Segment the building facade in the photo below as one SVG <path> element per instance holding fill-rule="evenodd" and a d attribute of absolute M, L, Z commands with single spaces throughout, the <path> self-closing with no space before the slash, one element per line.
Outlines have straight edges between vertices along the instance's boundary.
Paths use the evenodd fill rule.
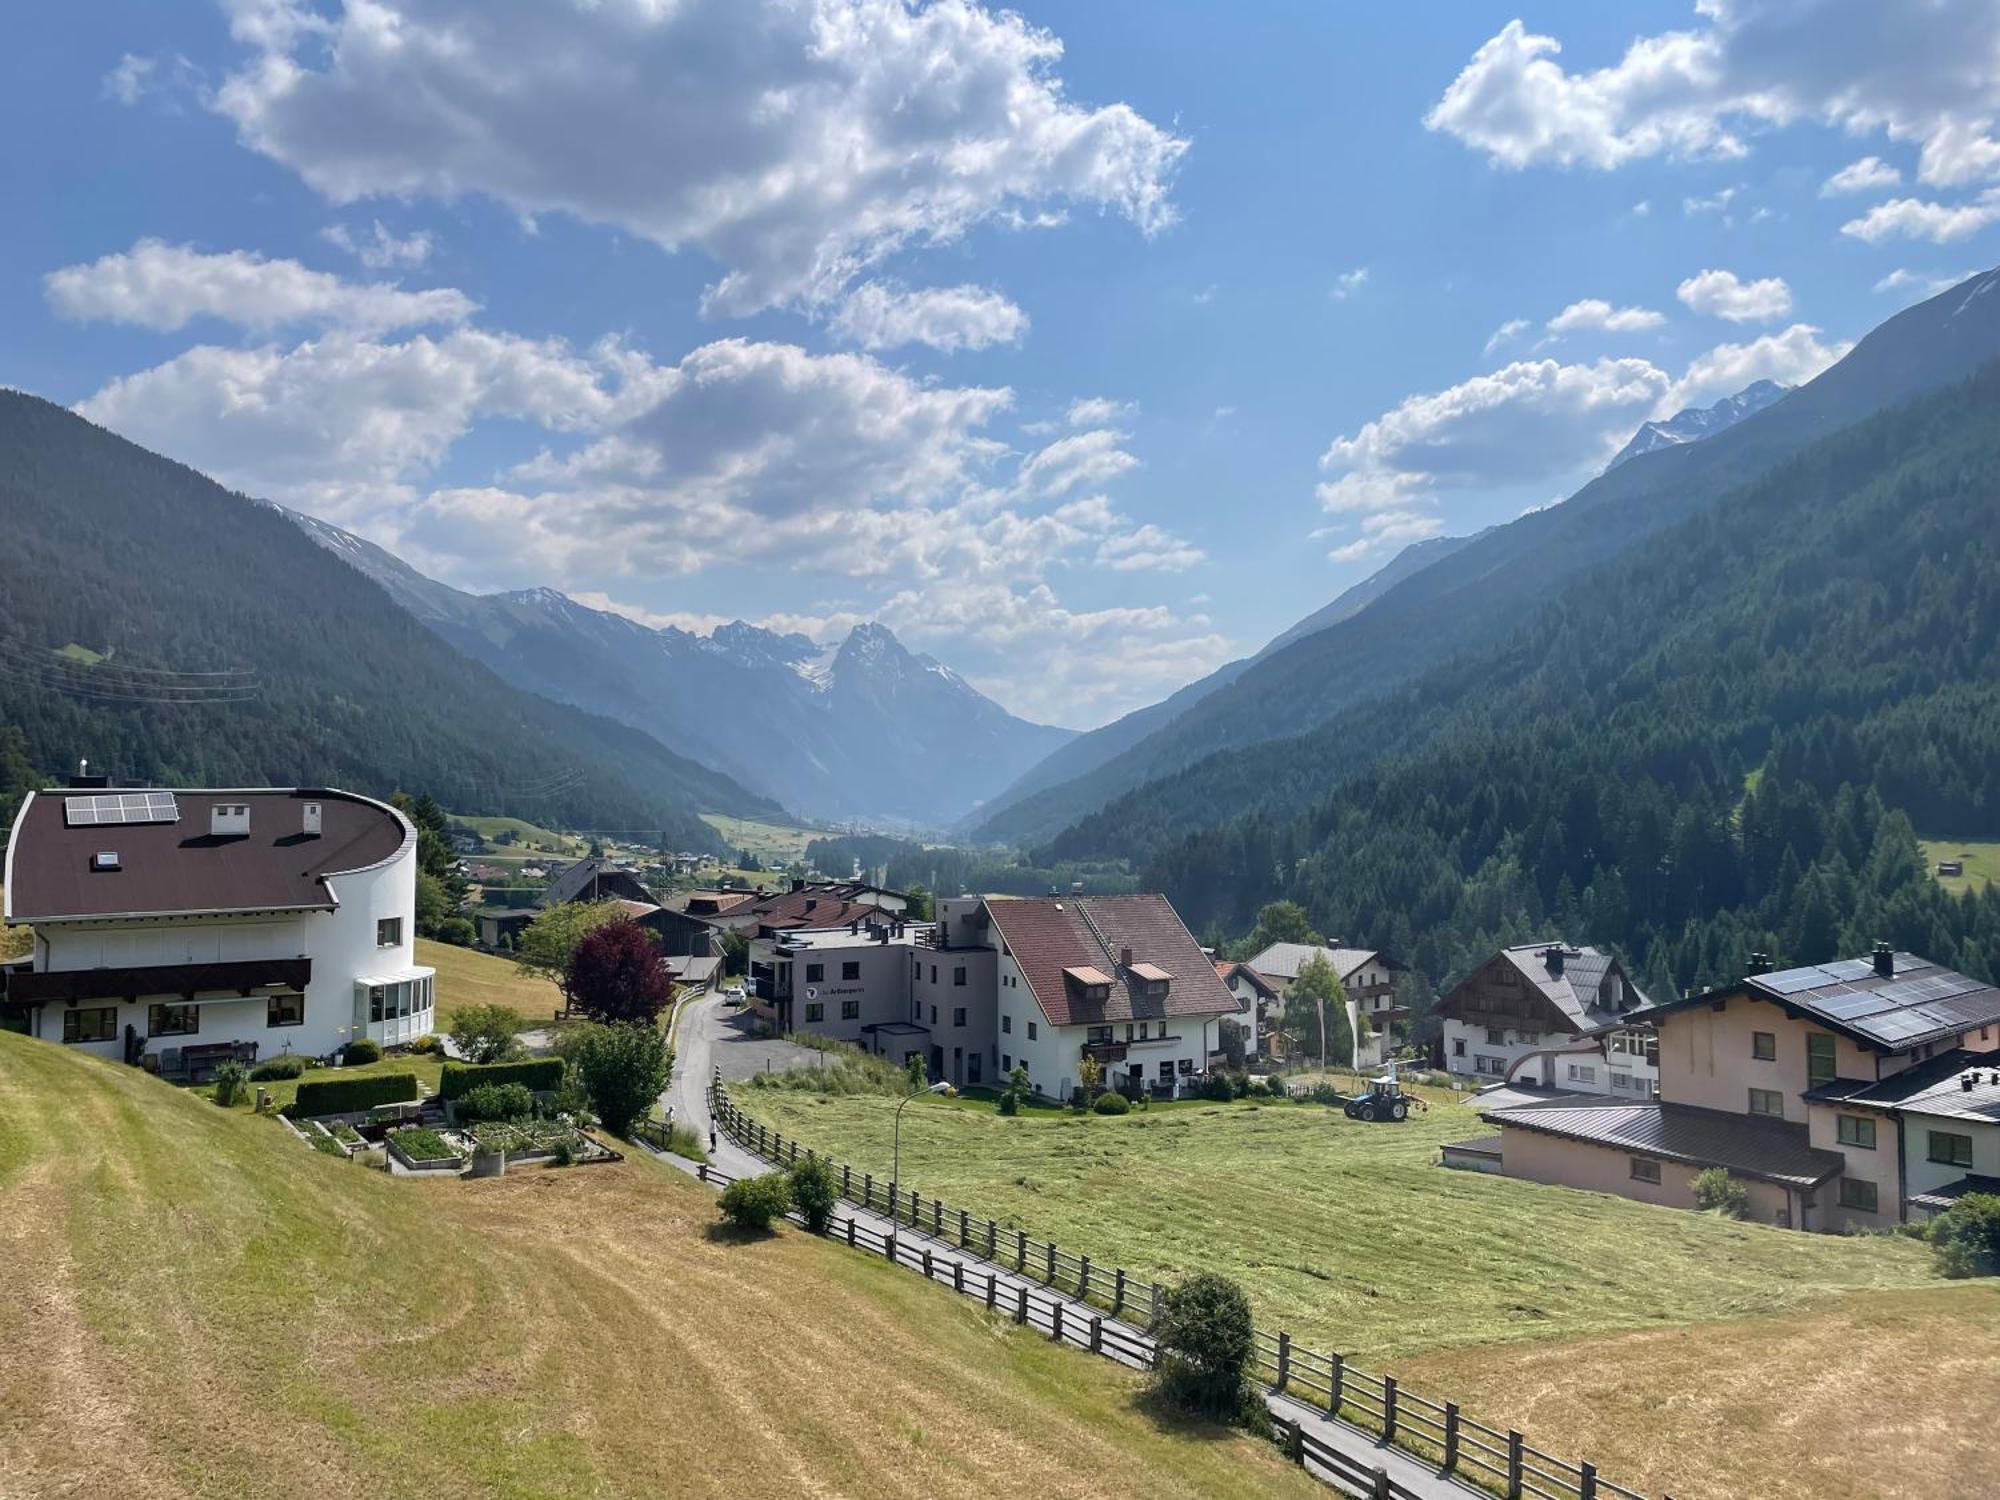
<path fill-rule="evenodd" d="M 1332 966 L 1357 1015 L 1368 1023 L 1370 1038 L 1357 1045 L 1353 1066 L 1363 1070 L 1380 1065 L 1396 1045 L 1396 1032 L 1408 1013 L 1396 1000 L 1394 975 L 1406 971 L 1405 965 L 1381 951 L 1363 948 L 1275 942 L 1250 959 L 1247 966 L 1282 995 L 1295 983 L 1302 968 L 1315 957 L 1323 958 Z M 1266 1018 L 1259 1032 L 1275 1043 L 1275 1016 L 1268 1013 L 1276 1002 L 1266 1001 Z"/>
<path fill-rule="evenodd" d="M 6 973 L 5 1006 L 27 1034 L 180 1077 L 197 1077 L 223 1059 L 255 1060 L 286 1052 L 325 1057 L 361 1036 L 392 1046 L 432 1032 L 435 1021 L 435 971 L 415 961 L 416 833 L 406 817 L 385 803 L 335 790 L 78 790 L 30 793 L 17 815 L 7 855 L 5 922 L 34 928 L 30 960 Z"/>
<path fill-rule="evenodd" d="M 1501 950 L 1446 994 L 1434 1011 L 1442 1026 L 1443 1067 L 1451 1073 L 1482 1085 L 1507 1082 L 1623 1099 L 1647 1100 L 1657 1093 L 1656 1042 L 1649 1027 L 1633 1017 L 1647 1002 L 1615 957 L 1591 947 L 1542 941 Z"/>

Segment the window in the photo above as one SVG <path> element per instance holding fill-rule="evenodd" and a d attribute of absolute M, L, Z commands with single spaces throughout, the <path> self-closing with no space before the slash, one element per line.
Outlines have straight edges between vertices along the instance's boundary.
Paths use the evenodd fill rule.
<path fill-rule="evenodd" d="M 1873 1214 L 1878 1211 L 1878 1192 L 1876 1183 L 1843 1176 L 1840 1182 L 1839 1200 L 1842 1207 Z"/>
<path fill-rule="evenodd" d="M 1973 1163 L 1973 1141 L 1971 1135 L 1932 1130 L 1928 1134 L 1928 1158 L 1929 1162 L 1970 1169 Z"/>
<path fill-rule="evenodd" d="M 807 963 L 805 971 L 805 981 L 809 984 L 817 984 L 824 982 L 825 968 L 824 963 Z"/>
<path fill-rule="evenodd" d="M 1656 1160 L 1635 1156 L 1630 1158 L 1630 1176 L 1632 1180 L 1652 1184 L 1661 1183 L 1661 1164 Z"/>
<path fill-rule="evenodd" d="M 1817 1086 L 1834 1080 L 1837 1075 L 1835 1048 L 1835 1039 L 1830 1033 L 1814 1032 L 1807 1035 L 1808 1086 Z"/>
<path fill-rule="evenodd" d="M 1003 1054 L 1001 1060 L 1001 1066 L 1004 1072 L 1012 1073 L 1013 1061 L 1010 1054 Z"/>
<path fill-rule="evenodd" d="M 1113 1027 L 1106 1025 L 1095 1025 L 1087 1028 L 1087 1043 L 1094 1045 L 1101 1045 L 1113 1043 Z"/>
<path fill-rule="evenodd" d="M 378 919 L 376 941 L 378 947 L 390 947 L 399 946 L 402 941 L 402 919 L 398 917 Z"/>
<path fill-rule="evenodd" d="M 808 1024 L 824 1021 L 824 1004 L 819 1002 L 808 1002 L 805 1007 L 805 1020 Z"/>
<path fill-rule="evenodd" d="M 1570 1081 L 1579 1083 L 1594 1084 L 1595 1080 L 1595 1068 L 1591 1066 L 1572 1063 L 1567 1066 L 1568 1077 Z"/>
<path fill-rule="evenodd" d="M 934 1004 L 929 1007 L 929 1020 L 932 1025 L 937 1024 L 938 1018 L 938 1007 Z"/>
<path fill-rule="evenodd" d="M 1615 1089 L 1629 1089 L 1633 1087 L 1633 1076 L 1629 1073 L 1614 1071 L 1610 1075 L 1610 1084 Z"/>
<path fill-rule="evenodd" d="M 860 963 L 856 961 L 843 961 L 841 979 L 845 982 L 851 982 L 860 980 Z"/>
<path fill-rule="evenodd" d="M 1036 1039 L 1038 1032 L 1037 1023 L 1031 1020 L 1027 1025 L 1027 1038 L 1032 1041 Z"/>
<path fill-rule="evenodd" d="M 938 966 L 933 963 L 930 967 L 930 981 L 934 986 L 938 981 Z"/>
<path fill-rule="evenodd" d="M 1194 1071 L 1194 1060 L 1190 1058 L 1182 1058 L 1178 1060 L 1178 1071 L 1182 1074 L 1187 1074 L 1191 1075 Z"/>
<path fill-rule="evenodd" d="M 1162 1060 L 1158 1066 L 1158 1073 L 1162 1082 L 1171 1082 L 1174 1077 L 1174 1063 L 1170 1060 Z"/>
<path fill-rule="evenodd" d="M 967 1025 L 967 1007 L 956 1007 L 953 1011 L 953 1026 L 962 1028 Z"/>
<path fill-rule="evenodd" d="M 1751 1038 L 1753 1060 L 1774 1061 L 1777 1054 L 1775 1033 L 1761 1031 L 1754 1031 Z"/>
<path fill-rule="evenodd" d="M 303 995 L 295 992 L 271 996 L 267 1003 L 267 1027 L 280 1027 L 300 1025 L 303 1021 Z"/>
<path fill-rule="evenodd" d="M 1505 1045 L 1505 1033 L 1503 1029 L 1497 1028 L 1487 1028 L 1486 1035 L 1487 1044 L 1493 1046 L 1500 1046 Z"/>
<path fill-rule="evenodd" d="M 841 1005 L 841 1016 L 843 1020 L 858 1020 L 860 1013 L 860 1002 L 856 1000 L 842 1000 Z"/>
<path fill-rule="evenodd" d="M 117 1011 L 115 1006 L 65 1010 L 63 1020 L 63 1041 L 67 1043 L 115 1040 L 117 1028 Z"/>
<path fill-rule="evenodd" d="M 1502 1056 L 1476 1055 L 1474 1059 L 1474 1069 L 1476 1073 L 1494 1076 L 1503 1076 L 1506 1070 L 1506 1061 Z"/>
<path fill-rule="evenodd" d="M 1148 1036 L 1148 1023 L 1140 1022 L 1138 1028 L 1138 1040 L 1146 1040 Z"/>
<path fill-rule="evenodd" d="M 953 986 L 958 987 L 964 987 L 967 983 L 967 968 L 962 965 L 954 967 Z"/>
<path fill-rule="evenodd" d="M 912 1005 L 912 1022 L 916 1023 L 921 1021 L 922 1007 L 922 1002 L 913 1000 Z"/>
<path fill-rule="evenodd" d="M 1783 1117 L 1783 1096 L 1780 1091 L 1752 1088 L 1748 1090 L 1748 1110 L 1751 1115 Z"/>
<path fill-rule="evenodd" d="M 373 986 L 369 989 L 370 1021 L 374 1023 L 402 1019 L 432 1009 L 431 979 L 424 979 Z"/>
<path fill-rule="evenodd" d="M 1011 1015 L 1003 1015 L 1001 1018 L 1001 1030 L 1003 1034 L 1011 1034 L 1012 1026 L 1012 1020 Z"/>
<path fill-rule="evenodd" d="M 1459 1057 L 1464 1057 L 1466 1054 L 1466 1041 L 1462 1038 L 1455 1038 L 1453 1044 L 1453 1055 Z"/>
<path fill-rule="evenodd" d="M 152 1037 L 194 1035 L 199 1029 L 199 1009 L 191 1004 L 176 1005 L 151 1005 L 148 1011 L 148 1035 Z"/>
<path fill-rule="evenodd" d="M 1846 1114 L 1836 1116 L 1837 1144 L 1872 1150 L 1877 1145 L 1876 1121 L 1871 1118 Z"/>

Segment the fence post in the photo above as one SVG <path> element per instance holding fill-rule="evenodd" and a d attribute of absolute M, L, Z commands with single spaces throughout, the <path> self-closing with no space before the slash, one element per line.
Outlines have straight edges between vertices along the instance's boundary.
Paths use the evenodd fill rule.
<path fill-rule="evenodd" d="M 958 1241 L 960 1248 L 967 1248 L 969 1243 L 969 1215 L 967 1210 L 960 1208 L 959 1213 L 959 1226 Z"/>
<path fill-rule="evenodd" d="M 765 1154 L 768 1150 L 768 1144 L 766 1128 L 760 1124 L 758 1127 L 758 1137 L 760 1154 Z"/>
<path fill-rule="evenodd" d="M 1371 1482 L 1371 1500 L 1391 1500 L 1392 1494 L 1389 1477 L 1385 1468 L 1378 1466 L 1372 1471 Z"/>
<path fill-rule="evenodd" d="M 986 1250 L 985 1259 L 990 1261 L 995 1260 L 997 1227 L 994 1220 L 990 1219 L 986 1223 Z"/>
<path fill-rule="evenodd" d="M 1026 1325 L 1028 1321 L 1028 1290 L 1025 1284 L 1017 1288 L 1018 1298 L 1015 1322 L 1021 1325 Z"/>
<path fill-rule="evenodd" d="M 1460 1436 L 1459 1425 L 1459 1410 L 1456 1403 L 1445 1402 L 1445 1455 L 1443 1467 L 1446 1473 L 1453 1473 L 1458 1465 Z"/>
<path fill-rule="evenodd" d="M 1057 1248 L 1054 1242 L 1050 1242 L 1047 1247 L 1046 1256 L 1046 1283 L 1053 1288 L 1056 1284 L 1057 1272 Z"/>
<path fill-rule="evenodd" d="M 704 1184 L 707 1182 L 709 1169 L 707 1163 L 700 1163 L 698 1166 L 698 1180 Z"/>
<path fill-rule="evenodd" d="M 1597 1473 L 1594 1465 L 1584 1461 L 1580 1466 L 1579 1500 L 1596 1500 L 1597 1492 Z"/>
<path fill-rule="evenodd" d="M 953 1275 L 954 1289 L 958 1294 L 963 1295 L 965 1290 L 964 1283 L 964 1266 L 962 1260 L 953 1263 Z"/>
<path fill-rule="evenodd" d="M 942 1206 L 941 1199 L 934 1198 L 933 1207 L 933 1235 L 942 1235 Z"/>
<path fill-rule="evenodd" d="M 863 1206 L 872 1211 L 872 1174 L 864 1174 L 864 1183 Z"/>
<path fill-rule="evenodd" d="M 1291 1353 L 1291 1339 L 1289 1333 L 1281 1331 L 1278 1337 L 1275 1389 L 1279 1392 L 1284 1392 L 1289 1381 Z"/>
<path fill-rule="evenodd" d="M 784 1139 L 781 1132 L 773 1132 L 771 1140 L 772 1153 L 775 1158 L 782 1160 L 784 1149 Z"/>
<path fill-rule="evenodd" d="M 1122 1313 L 1125 1296 L 1126 1272 L 1122 1267 L 1116 1269 L 1114 1280 L 1114 1300 L 1112 1310 L 1114 1317 Z"/>
<path fill-rule="evenodd" d="M 997 1296 L 997 1275 L 989 1269 L 987 1280 L 986 1299 L 986 1306 L 989 1311 L 995 1310 Z"/>
<path fill-rule="evenodd" d="M 851 1213 L 847 1225 L 846 1239 L 849 1248 L 853 1248 L 856 1240 L 856 1219 Z"/>
<path fill-rule="evenodd" d="M 927 1247 L 922 1250 L 922 1271 L 927 1281 L 932 1278 L 932 1253 Z"/>
<path fill-rule="evenodd" d="M 1097 1354 L 1102 1352 L 1102 1318 L 1093 1315 L 1090 1320 L 1090 1352 Z"/>
<path fill-rule="evenodd" d="M 1090 1261 L 1088 1255 L 1081 1257 L 1077 1296 L 1080 1301 L 1087 1301 L 1090 1277 Z"/>
<path fill-rule="evenodd" d="M 1025 1273 L 1025 1267 L 1028 1237 L 1025 1229 L 1017 1230 L 1017 1243 L 1016 1270 L 1017 1274 Z"/>
<path fill-rule="evenodd" d="M 1385 1441 L 1393 1442 L 1396 1434 L 1398 1410 L 1397 1399 L 1397 1382 L 1394 1376 L 1383 1376 L 1384 1404 Z"/>
<path fill-rule="evenodd" d="M 1329 1386 L 1330 1394 L 1330 1415 L 1339 1416 L 1343 1402 L 1344 1386 L 1344 1357 L 1337 1353 L 1330 1356 L 1331 1373 Z"/>
<path fill-rule="evenodd" d="M 1151 1287 L 1150 1310 L 1147 1326 L 1149 1330 L 1156 1328 L 1161 1318 L 1163 1290 L 1160 1284 L 1154 1282 Z"/>
<path fill-rule="evenodd" d="M 1063 1341 L 1064 1325 L 1064 1304 L 1059 1297 L 1053 1301 L 1052 1332 L 1052 1339 L 1059 1344 Z"/>
<path fill-rule="evenodd" d="M 893 1226 L 885 1236 L 885 1259 L 892 1264 L 896 1264 L 896 1256 L 897 1238 Z"/>
<path fill-rule="evenodd" d="M 841 1172 L 841 1197 L 851 1199 L 851 1166 L 843 1162 Z"/>
<path fill-rule="evenodd" d="M 1293 1420 L 1288 1423 L 1287 1440 L 1288 1456 L 1293 1463 L 1303 1466 L 1305 1459 L 1303 1422 L 1299 1420 Z"/>
<path fill-rule="evenodd" d="M 1507 1500 L 1520 1500 L 1523 1481 L 1523 1440 L 1520 1432 L 1510 1430 L 1507 1436 Z"/>

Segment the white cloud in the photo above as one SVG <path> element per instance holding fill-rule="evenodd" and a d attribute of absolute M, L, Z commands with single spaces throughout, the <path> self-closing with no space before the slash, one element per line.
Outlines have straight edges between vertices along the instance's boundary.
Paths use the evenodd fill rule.
<path fill-rule="evenodd" d="M 1444 522 L 1435 515 L 1416 511 L 1397 510 L 1377 513 L 1362 518 L 1360 536 L 1328 553 L 1329 561 L 1352 562 L 1377 553 L 1440 534 L 1444 528 Z"/>
<path fill-rule="evenodd" d="M 1205 560 L 1205 552 L 1155 525 L 1148 523 L 1131 530 L 1105 538 L 1096 549 L 1095 560 L 1113 571 L 1156 570 L 1174 572 L 1184 571 Z"/>
<path fill-rule="evenodd" d="M 1691 216 L 1714 213 L 1721 216 L 1726 225 L 1733 225 L 1733 219 L 1729 212 L 1731 204 L 1744 190 L 1739 186 L 1731 186 L 1720 190 L 1705 198 L 1689 196 L 1683 198 L 1682 206 L 1684 215 Z"/>
<path fill-rule="evenodd" d="M 144 95 L 157 68 L 157 61 L 150 57 L 125 52 L 119 62 L 103 80 L 104 95 L 128 107 L 136 104 Z"/>
<path fill-rule="evenodd" d="M 1818 329 L 1801 323 L 1743 344 L 1721 344 L 1693 360 L 1680 378 L 1663 394 L 1652 415 L 1662 419 L 1689 407 L 1706 406 L 1761 379 L 1788 385 L 1797 385 L 1811 379 L 1845 354 L 1853 345 L 1848 341 L 1821 343 Z"/>
<path fill-rule="evenodd" d="M 1854 161 L 1833 174 L 1822 185 L 1819 196 L 1826 197 L 1874 191 L 1898 185 L 1903 180 L 1900 170 L 1876 156 L 1870 155 Z"/>
<path fill-rule="evenodd" d="M 1074 400 L 1066 412 L 1065 421 L 1072 427 L 1100 427 L 1124 419 L 1137 411 L 1136 403 L 1104 397 L 1087 397 Z"/>
<path fill-rule="evenodd" d="M 230 0 L 233 33 L 251 55 L 218 89 L 215 101 L 246 145 L 291 167 L 332 202 L 486 194 L 527 217 L 556 211 L 635 232 L 671 250 L 696 246 L 723 269 L 705 298 L 711 311 L 739 315 L 791 301 L 822 305 L 894 251 L 952 241 L 982 222 L 1029 228 L 1058 220 L 1069 205 L 1119 213 L 1148 234 L 1173 222 L 1170 182 L 1188 143 L 1119 103 L 1090 108 L 1073 101 L 1056 72 L 1061 41 L 1011 12 L 990 12 L 966 0 L 816 0 L 682 0 L 541 6 L 470 0 L 369 0 L 328 17 L 302 0 Z"/>
<path fill-rule="evenodd" d="M 870 351 L 916 343 L 947 353 L 1021 341 L 1030 324 L 1026 313 L 998 291 L 972 285 L 912 290 L 891 283 L 867 282 L 848 294 L 829 323 L 830 332 Z"/>
<path fill-rule="evenodd" d="M 1079 489 L 1101 487 L 1137 466 L 1139 460 L 1121 446 L 1124 434 L 1104 428 L 1074 433 L 1056 440 L 1027 458 L 1020 466 L 1018 488 L 1022 493 L 1047 497 L 1061 497 Z"/>
<path fill-rule="evenodd" d="M 200 317 L 217 318 L 258 332 L 289 325 L 313 324 L 376 332 L 402 327 L 464 321 L 478 305 L 456 289 L 409 292 L 384 283 L 355 284 L 288 260 L 268 260 L 250 251 L 211 254 L 146 238 L 128 250 L 52 272 L 44 280 L 50 307 L 66 318 L 134 324 L 160 331 L 173 331 Z"/>
<path fill-rule="evenodd" d="M 1515 318 L 1508 320 L 1498 327 L 1485 343 L 1483 353 L 1490 357 L 1499 348 L 1517 337 L 1531 326 L 1529 319 Z"/>
<path fill-rule="evenodd" d="M 1801 121 L 1923 145 L 1919 177 L 1939 187 L 1975 180 L 2000 168 L 2000 147 L 1988 133 L 2000 107 L 2000 12 L 1987 0 L 1698 0 L 1689 28 L 1638 37 L 1612 65 L 1571 73 L 1557 60 L 1562 44 L 1512 20 L 1478 50 L 1424 120 L 1509 168 L 1544 163 L 1611 169 L 1644 157 L 1725 158 L 1745 155 L 1756 132 Z"/>
<path fill-rule="evenodd" d="M 417 231 L 401 238 L 390 232 L 380 219 L 375 219 L 369 233 L 359 236 L 343 224 L 336 223 L 321 231 L 323 239 L 356 258 L 368 269 L 416 268 L 426 263 L 435 247 L 433 237 L 426 231 Z"/>
<path fill-rule="evenodd" d="M 1352 269 L 1337 276 L 1334 285 L 1329 294 L 1334 300 L 1344 300 L 1360 290 L 1369 280 L 1369 269 L 1364 266 Z"/>
<path fill-rule="evenodd" d="M 1684 280 L 1677 286 L 1676 295 L 1682 303 L 1697 313 L 1736 322 L 1773 320 L 1785 316 L 1792 308 L 1792 293 L 1783 278 L 1771 277 L 1745 282 L 1731 271 L 1710 268 Z"/>
<path fill-rule="evenodd" d="M 134 107 L 150 95 L 160 98 L 170 113 L 179 113 L 179 95 L 198 93 L 202 80 L 201 70 L 184 55 L 158 56 L 122 53 L 117 65 L 101 81 L 101 95 L 126 107 Z"/>
<path fill-rule="evenodd" d="M 1899 267 L 1881 278 L 1873 287 L 1876 292 L 1908 292 L 1912 294 L 1910 300 L 1923 300 L 1936 295 L 1965 280 L 1975 273 L 1971 271 L 1960 271 L 1947 273 L 1919 272 Z"/>
<path fill-rule="evenodd" d="M 1910 198 L 1892 199 L 1871 208 L 1865 214 L 1844 224 L 1840 232 L 1873 244 L 1892 238 L 1926 239 L 1941 244 L 1966 237 L 2000 219 L 2000 189 L 1988 189 L 1975 200 L 1953 205 Z"/>
<path fill-rule="evenodd" d="M 1619 333 L 1644 331 L 1661 326 L 1665 321 L 1664 315 L 1654 310 L 1636 306 L 1616 308 L 1605 300 L 1592 298 L 1572 303 L 1547 322 L 1546 331 L 1559 337 L 1573 332 L 1600 331 Z"/>

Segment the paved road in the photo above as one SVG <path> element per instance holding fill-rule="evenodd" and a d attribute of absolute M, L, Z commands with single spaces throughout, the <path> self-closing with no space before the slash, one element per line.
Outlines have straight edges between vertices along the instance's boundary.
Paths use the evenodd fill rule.
<path fill-rule="evenodd" d="M 721 1066 L 725 1080 L 746 1078 L 767 1066 L 782 1067 L 813 1059 L 812 1051 L 784 1041 L 755 1039 L 750 1012 L 725 1005 L 722 995 L 709 992 L 682 1006 L 675 1036 L 675 1074 L 661 1103 L 670 1109 L 673 1122 L 690 1126 L 705 1137 L 713 1133 L 705 1091 L 716 1067 Z M 751 1175 L 767 1169 L 766 1165 L 725 1138 L 717 1138 L 710 1156 L 716 1165 L 732 1176 Z"/>

